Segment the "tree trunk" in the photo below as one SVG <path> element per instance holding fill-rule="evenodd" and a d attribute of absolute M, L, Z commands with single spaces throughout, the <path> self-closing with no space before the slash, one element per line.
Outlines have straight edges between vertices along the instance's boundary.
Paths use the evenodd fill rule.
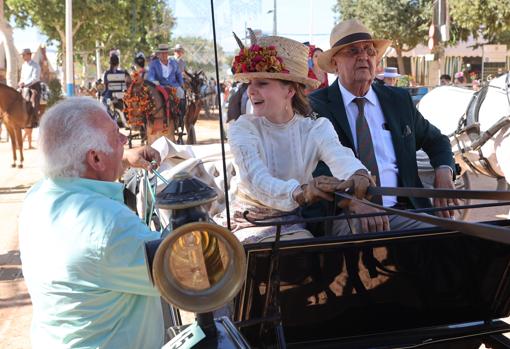
<path fill-rule="evenodd" d="M 17 51 L 13 43 L 12 29 L 8 23 L 3 16 L 3 0 L 0 0 L 0 37 L 4 40 L 2 40 L 6 55 L 6 81 L 7 85 L 13 87 L 17 87 L 17 74 L 18 68 Z"/>
<path fill-rule="evenodd" d="M 395 49 L 396 49 L 397 57 L 398 70 L 401 75 L 405 75 L 406 74 L 404 62 L 402 54 L 402 49 L 400 46 L 396 46 Z"/>

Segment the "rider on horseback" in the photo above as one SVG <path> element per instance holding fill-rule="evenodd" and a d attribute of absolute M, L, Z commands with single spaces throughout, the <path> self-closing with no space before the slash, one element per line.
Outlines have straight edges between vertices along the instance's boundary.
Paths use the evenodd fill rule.
<path fill-rule="evenodd" d="M 180 99 L 186 98 L 182 87 L 183 83 L 183 79 L 182 74 L 176 61 L 168 58 L 169 50 L 169 46 L 166 44 L 160 44 L 156 52 L 156 58 L 151 61 L 149 65 L 149 69 L 147 79 L 148 80 L 158 85 L 158 89 L 164 96 L 168 116 L 171 109 L 169 95 L 175 96 Z"/>
<path fill-rule="evenodd" d="M 38 126 L 38 115 L 41 93 L 40 74 L 41 70 L 39 64 L 32 60 L 32 53 L 28 48 L 23 50 L 21 54 L 24 61 L 22 65 L 20 80 L 18 86 L 23 96 L 30 104 L 33 109 L 29 111 L 30 121 L 25 130 L 25 135 L 28 137 L 29 149 L 33 148 L 31 143 L 32 139 L 31 135 L 32 133 L 32 128 Z"/>

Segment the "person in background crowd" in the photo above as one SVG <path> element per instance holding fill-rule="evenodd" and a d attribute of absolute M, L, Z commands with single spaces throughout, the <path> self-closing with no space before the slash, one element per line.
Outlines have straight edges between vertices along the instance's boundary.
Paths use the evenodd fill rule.
<path fill-rule="evenodd" d="M 184 60 L 185 51 L 181 44 L 177 44 L 174 48 L 174 54 L 173 59 L 176 61 L 184 80 L 185 76 L 186 64 Z M 184 98 L 180 98 L 179 108 L 182 116 L 186 111 L 186 90 L 184 90 Z"/>
<path fill-rule="evenodd" d="M 383 85 L 385 84 L 384 79 L 378 77 L 384 72 L 384 67 L 379 63 L 378 63 L 375 70 L 376 75 L 374 79 L 374 84 Z"/>
<path fill-rule="evenodd" d="M 396 86 L 396 84 L 401 75 L 398 73 L 398 69 L 395 67 L 385 67 L 382 73 L 378 74 L 376 78 L 381 79 L 383 80 L 385 85 L 390 86 Z"/>
<path fill-rule="evenodd" d="M 174 55 L 173 59 L 175 59 L 178 65 L 181 74 L 184 74 L 184 72 L 186 68 L 186 64 L 184 60 L 185 51 L 181 44 L 176 44 L 176 46 L 174 48 Z"/>
<path fill-rule="evenodd" d="M 480 82 L 479 80 L 473 80 L 472 83 L 472 89 L 475 91 L 479 91 L 481 89 Z"/>
<path fill-rule="evenodd" d="M 320 82 L 319 88 L 323 88 L 328 86 L 328 77 L 327 73 L 320 68 L 317 63 L 317 58 L 320 52 L 324 52 L 321 48 L 310 45 L 309 48 L 309 61 L 308 59 L 309 64 L 308 77 L 316 80 Z M 307 94 L 313 91 L 309 87 L 305 91 Z"/>
<path fill-rule="evenodd" d="M 452 81 L 451 76 L 447 74 L 444 74 L 440 76 L 440 85 L 442 86 L 446 86 L 451 85 Z"/>
<path fill-rule="evenodd" d="M 454 78 L 455 76 L 454 85 L 457 86 L 464 86 L 465 82 L 464 72 L 460 71 L 456 73 L 455 72 Z"/>
<path fill-rule="evenodd" d="M 21 54 L 23 61 L 18 87 L 26 100 L 30 102 L 31 108 L 29 112 L 30 119 L 28 124 L 24 129 L 24 135 L 23 139 L 28 138 L 28 149 L 35 149 L 32 145 L 32 129 L 38 126 L 39 118 L 39 108 L 41 96 L 40 67 L 32 58 L 32 52 L 29 48 L 23 50 Z"/>
<path fill-rule="evenodd" d="M 119 68 L 120 61 L 117 53 L 112 52 L 110 56 L 109 62 L 110 66 L 109 69 L 105 71 L 103 81 L 105 86 L 105 90 L 103 93 L 102 102 L 106 105 L 108 99 L 112 99 L 112 92 L 109 85 L 111 82 L 109 78 L 109 74 L 123 74 L 127 76 L 129 74 L 124 70 Z"/>

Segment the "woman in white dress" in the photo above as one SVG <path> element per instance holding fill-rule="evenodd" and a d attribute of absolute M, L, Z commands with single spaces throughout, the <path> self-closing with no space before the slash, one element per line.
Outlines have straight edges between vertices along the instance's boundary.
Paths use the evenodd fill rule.
<path fill-rule="evenodd" d="M 369 185 L 374 185 L 366 169 L 349 148 L 342 146 L 332 124 L 325 118 L 305 117 L 312 112 L 304 92 L 305 86 L 316 87 L 319 82 L 308 77 L 308 48 L 299 42 L 281 37 L 263 37 L 249 48 L 243 48 L 233 62 L 234 79 L 249 83 L 248 94 L 253 107 L 253 115 L 245 114 L 229 124 L 228 138 L 237 174 L 233 183 L 234 197 L 231 207 L 231 222 L 232 230 L 242 243 L 250 243 L 274 240 L 275 227 L 255 227 L 243 218 L 243 211 L 248 210 L 253 218 L 262 218 L 291 213 L 299 207 L 324 199 L 332 201 L 334 191 L 354 188 L 356 197 L 363 198 Z M 282 239 L 306 238 L 313 236 L 300 224 L 282 227 Z M 322 176 L 314 179 L 312 173 L 319 161 L 324 161 L 330 168 L 334 177 Z M 226 225 L 224 212 L 217 220 Z M 286 215 L 289 220 L 297 216 Z"/>

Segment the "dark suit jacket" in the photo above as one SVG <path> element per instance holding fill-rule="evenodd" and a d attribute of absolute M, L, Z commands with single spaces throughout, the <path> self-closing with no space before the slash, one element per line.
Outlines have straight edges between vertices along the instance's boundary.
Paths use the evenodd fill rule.
<path fill-rule="evenodd" d="M 406 187 L 422 187 L 418 172 L 416 160 L 416 150 L 423 149 L 429 157 L 434 169 L 442 165 L 447 165 L 454 169 L 454 160 L 449 139 L 423 117 L 415 107 L 408 92 L 399 88 L 373 84 L 372 87 L 379 100 L 385 120 L 391 133 L 399 172 L 399 186 Z M 308 96 L 313 109 L 319 116 L 328 118 L 335 127 L 341 143 L 355 151 L 353 140 L 337 79 L 331 86 L 315 91 Z M 430 201 L 425 198 L 411 198 L 410 203 L 416 208 L 430 207 Z M 314 176 L 325 175 L 332 175 L 325 164 L 321 162 L 314 173 Z"/>

